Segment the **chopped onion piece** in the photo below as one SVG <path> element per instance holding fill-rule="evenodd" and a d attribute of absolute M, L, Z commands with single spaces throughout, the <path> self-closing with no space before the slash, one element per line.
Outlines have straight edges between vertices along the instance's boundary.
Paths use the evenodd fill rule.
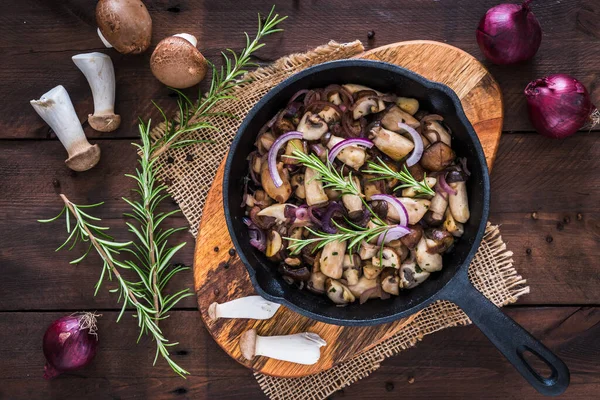
<path fill-rule="evenodd" d="M 396 240 L 410 233 L 410 230 L 404 226 L 398 225 L 391 228 L 385 232 L 380 235 L 378 239 L 378 245 L 381 245 L 383 241 L 383 243 L 388 243 L 394 240 Z"/>
<path fill-rule="evenodd" d="M 268 165 L 270 176 L 273 181 L 276 188 L 282 187 L 283 183 L 281 178 L 277 169 L 277 154 L 284 144 L 293 139 L 302 139 L 302 133 L 297 131 L 291 131 L 286 133 L 281 136 L 274 142 L 269 151 L 268 156 Z"/>
<path fill-rule="evenodd" d="M 376 194 L 371 196 L 371 200 L 379 200 L 386 201 L 396 209 L 399 216 L 399 226 L 406 226 L 408 223 L 408 213 L 406 209 L 402 203 L 395 197 L 391 195 L 383 194 Z"/>
<path fill-rule="evenodd" d="M 329 163 L 333 163 L 338 154 L 347 147 L 352 146 L 360 145 L 369 148 L 373 148 L 374 143 L 367 139 L 361 138 L 353 138 L 351 139 L 346 139 L 340 142 L 333 146 L 329 153 L 328 157 Z"/>
<path fill-rule="evenodd" d="M 411 155 L 406 161 L 406 166 L 410 167 L 418 163 L 422 156 L 424 148 L 422 138 L 420 134 L 414 129 L 408 125 L 401 122 L 398 123 L 399 128 L 403 129 L 409 133 L 412 139 L 414 144 L 414 148 Z"/>

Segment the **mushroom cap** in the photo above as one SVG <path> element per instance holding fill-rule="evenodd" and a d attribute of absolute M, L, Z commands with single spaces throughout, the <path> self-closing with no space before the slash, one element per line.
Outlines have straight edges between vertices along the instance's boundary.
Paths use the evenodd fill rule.
<path fill-rule="evenodd" d="M 101 153 L 100 147 L 97 145 L 91 145 L 93 146 L 86 147 L 83 151 L 76 153 L 65 161 L 66 165 L 72 170 L 80 172 L 88 170 L 95 166 L 99 162 Z"/>
<path fill-rule="evenodd" d="M 243 356 L 248 360 L 252 360 L 255 355 L 256 346 L 257 334 L 255 329 L 250 329 L 242 334 L 239 340 L 240 349 Z"/>
<path fill-rule="evenodd" d="M 97 3 L 96 10 L 96 20 L 99 30 L 107 41 L 119 52 L 123 54 L 138 54 L 144 52 L 150 45 L 152 33 L 152 21 L 147 9 L 143 2 L 139 0 L 101 0 Z"/>
<path fill-rule="evenodd" d="M 150 64 L 152 72 L 156 78 L 164 84 L 171 87 L 181 89 L 187 88 L 196 85 L 205 77 L 208 68 L 206 60 L 199 50 L 187 40 L 181 37 L 171 36 L 162 40 L 156 47 L 151 57 Z"/>
<path fill-rule="evenodd" d="M 97 131 L 104 132 L 111 132 L 117 129 L 121 123 L 121 119 L 120 115 L 112 114 L 113 113 L 109 114 L 98 115 L 88 114 L 88 122 L 93 129 Z"/>

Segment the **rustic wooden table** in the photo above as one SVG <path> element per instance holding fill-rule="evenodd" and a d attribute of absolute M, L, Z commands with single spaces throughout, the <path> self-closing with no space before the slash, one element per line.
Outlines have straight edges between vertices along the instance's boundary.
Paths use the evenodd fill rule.
<path fill-rule="evenodd" d="M 140 56 L 125 56 L 103 48 L 95 33 L 94 2 L 82 0 L 16 2 L 1 0 L 0 30 L 0 262 L 0 399 L 154 398 L 263 398 L 251 372 L 227 357 L 204 330 L 193 297 L 182 302 L 163 326 L 170 337 L 181 342 L 174 359 L 192 373 L 186 381 L 175 376 L 161 360 L 152 368 L 154 345 L 146 339 L 135 345 L 137 327 L 133 318 L 115 322 L 118 308 L 115 297 L 104 288 L 93 298 L 94 285 L 99 275 L 99 260 L 94 256 L 77 266 L 67 264 L 72 254 L 52 252 L 66 235 L 60 224 L 40 225 L 35 220 L 55 215 L 62 207 L 56 192 L 64 192 L 78 203 L 106 202 L 97 212 L 119 237 L 124 235 L 122 196 L 129 195 L 133 183 L 122 174 L 133 171 L 137 159 L 130 143 L 137 139 L 136 117 L 159 119 L 150 102 L 151 98 L 172 110 L 175 102 L 167 89 L 154 80 L 148 66 L 150 52 Z M 563 141 L 548 140 L 534 133 L 527 119 L 523 89 L 530 79 L 557 72 L 570 73 L 581 80 L 600 104 L 600 2 L 592 0 L 534 2 L 534 8 L 545 32 L 540 51 L 532 62 L 512 68 L 487 65 L 502 87 L 506 107 L 504 131 L 492 177 L 492 223 L 502 224 L 502 233 L 514 255 L 515 264 L 531 286 L 531 293 L 505 311 L 561 356 L 571 369 L 571 385 L 564 397 L 571 399 L 596 399 L 600 390 L 600 147 L 598 132 L 585 132 Z M 475 41 L 475 28 L 481 15 L 499 0 L 468 0 L 446 1 L 418 0 L 371 1 L 351 0 L 303 1 L 277 1 L 279 13 L 291 16 L 285 23 L 285 33 L 267 39 L 267 46 L 259 52 L 258 63 L 268 63 L 288 53 L 304 51 L 333 39 L 340 41 L 362 40 L 367 48 L 404 40 L 427 39 L 448 42 L 482 58 Z M 535 398 L 539 397 L 487 341 L 476 327 L 448 329 L 427 338 L 415 348 L 385 361 L 378 372 L 336 394 L 332 398 Z M 117 77 L 117 110 L 123 118 L 121 129 L 109 134 L 96 133 L 85 124 L 86 134 L 103 148 L 100 165 L 86 173 L 73 173 L 64 164 L 65 150 L 27 102 L 56 85 L 65 85 L 83 122 L 93 103 L 88 85 L 70 59 L 74 54 L 96 50 L 109 53 L 114 61 Z M 226 47 L 241 49 L 243 31 L 255 32 L 256 13 L 268 11 L 273 1 L 233 1 L 145 0 L 154 21 L 154 44 L 169 33 L 188 32 L 199 36 L 199 47 L 210 60 L 218 60 L 219 51 Z M 95 361 L 87 368 L 49 382 L 42 379 L 44 361 L 40 344 L 46 326 L 55 318 L 79 310 L 97 310 L 104 315 L 99 322 L 100 348 Z M 194 238 L 182 233 L 178 239 L 189 241 L 175 262 L 191 264 Z M 173 287 L 192 287 L 191 271 L 172 281 Z M 172 226 L 184 226 L 184 218 L 172 219 Z"/>

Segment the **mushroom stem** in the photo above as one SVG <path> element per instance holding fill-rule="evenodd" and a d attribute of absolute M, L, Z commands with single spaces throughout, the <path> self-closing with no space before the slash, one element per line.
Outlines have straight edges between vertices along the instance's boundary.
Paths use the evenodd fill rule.
<path fill-rule="evenodd" d="M 182 38 L 186 40 L 191 43 L 194 47 L 197 47 L 197 38 L 194 36 L 190 34 L 184 33 L 179 33 L 181 34 L 177 34 L 173 35 L 173 36 Z"/>
<path fill-rule="evenodd" d="M 97 28 L 97 33 L 102 42 L 105 46 L 107 48 L 113 48 L 113 47 L 106 39 L 101 32 L 100 28 Z"/>
<path fill-rule="evenodd" d="M 260 320 L 266 320 L 271 318 L 276 313 L 280 306 L 280 304 L 274 303 L 266 300 L 260 296 L 256 295 L 257 296 L 248 296 L 220 304 L 216 302 L 213 303 L 209 306 L 208 313 L 211 320 L 215 321 L 221 318 L 240 318 Z"/>
<path fill-rule="evenodd" d="M 309 332 L 295 334 L 282 336 L 259 336 L 254 329 L 244 332 L 240 338 L 240 347 L 242 354 L 246 359 L 251 360 L 256 356 L 264 356 L 275 359 L 305 365 L 311 365 L 317 363 L 320 357 L 320 348 L 327 344 L 318 334 Z"/>
<path fill-rule="evenodd" d="M 96 145 L 92 145 L 88 142 L 69 96 L 63 85 L 59 85 L 47 92 L 38 100 L 31 100 L 30 103 L 38 114 L 51 128 L 55 133 L 60 141 L 68 152 L 69 157 L 65 162 L 68 167 L 76 171 L 84 171 L 90 169 L 98 163 L 100 156 L 100 148 Z"/>
<path fill-rule="evenodd" d="M 88 115 L 88 122 L 93 129 L 103 132 L 111 132 L 118 128 L 121 120 L 120 116 L 114 113 L 115 89 L 115 77 L 113 64 L 111 59 L 108 55 L 97 52 L 80 54 L 71 57 L 73 61 L 85 76 L 91 88 L 94 102 L 94 114 Z"/>

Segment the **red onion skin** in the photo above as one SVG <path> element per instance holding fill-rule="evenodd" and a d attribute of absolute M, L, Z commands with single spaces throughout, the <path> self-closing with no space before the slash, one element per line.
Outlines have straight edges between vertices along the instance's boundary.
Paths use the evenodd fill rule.
<path fill-rule="evenodd" d="M 531 0 L 527 0 L 522 5 L 514 4 L 501 4 L 489 9 L 480 21 L 476 34 L 478 44 L 485 57 L 492 62 L 499 65 L 514 64 L 529 60 L 536 54 L 540 46 L 542 37 L 541 27 L 537 19 L 531 11 L 529 4 Z"/>
<path fill-rule="evenodd" d="M 43 349 L 44 355 L 47 361 L 44 370 L 44 379 L 51 379 L 64 372 L 80 369 L 90 363 L 96 354 L 98 342 L 97 335 L 90 333 L 90 328 L 82 328 L 80 324 L 81 315 L 72 315 L 63 317 L 53 322 L 48 328 L 43 339 Z"/>
<path fill-rule="evenodd" d="M 589 94 L 584 85 L 575 78 L 565 74 L 556 74 L 530 82 L 525 90 L 528 106 L 529 118 L 538 133 L 547 137 L 560 139 L 565 138 L 574 134 L 590 121 L 590 117 L 595 108 L 590 99 Z"/>

